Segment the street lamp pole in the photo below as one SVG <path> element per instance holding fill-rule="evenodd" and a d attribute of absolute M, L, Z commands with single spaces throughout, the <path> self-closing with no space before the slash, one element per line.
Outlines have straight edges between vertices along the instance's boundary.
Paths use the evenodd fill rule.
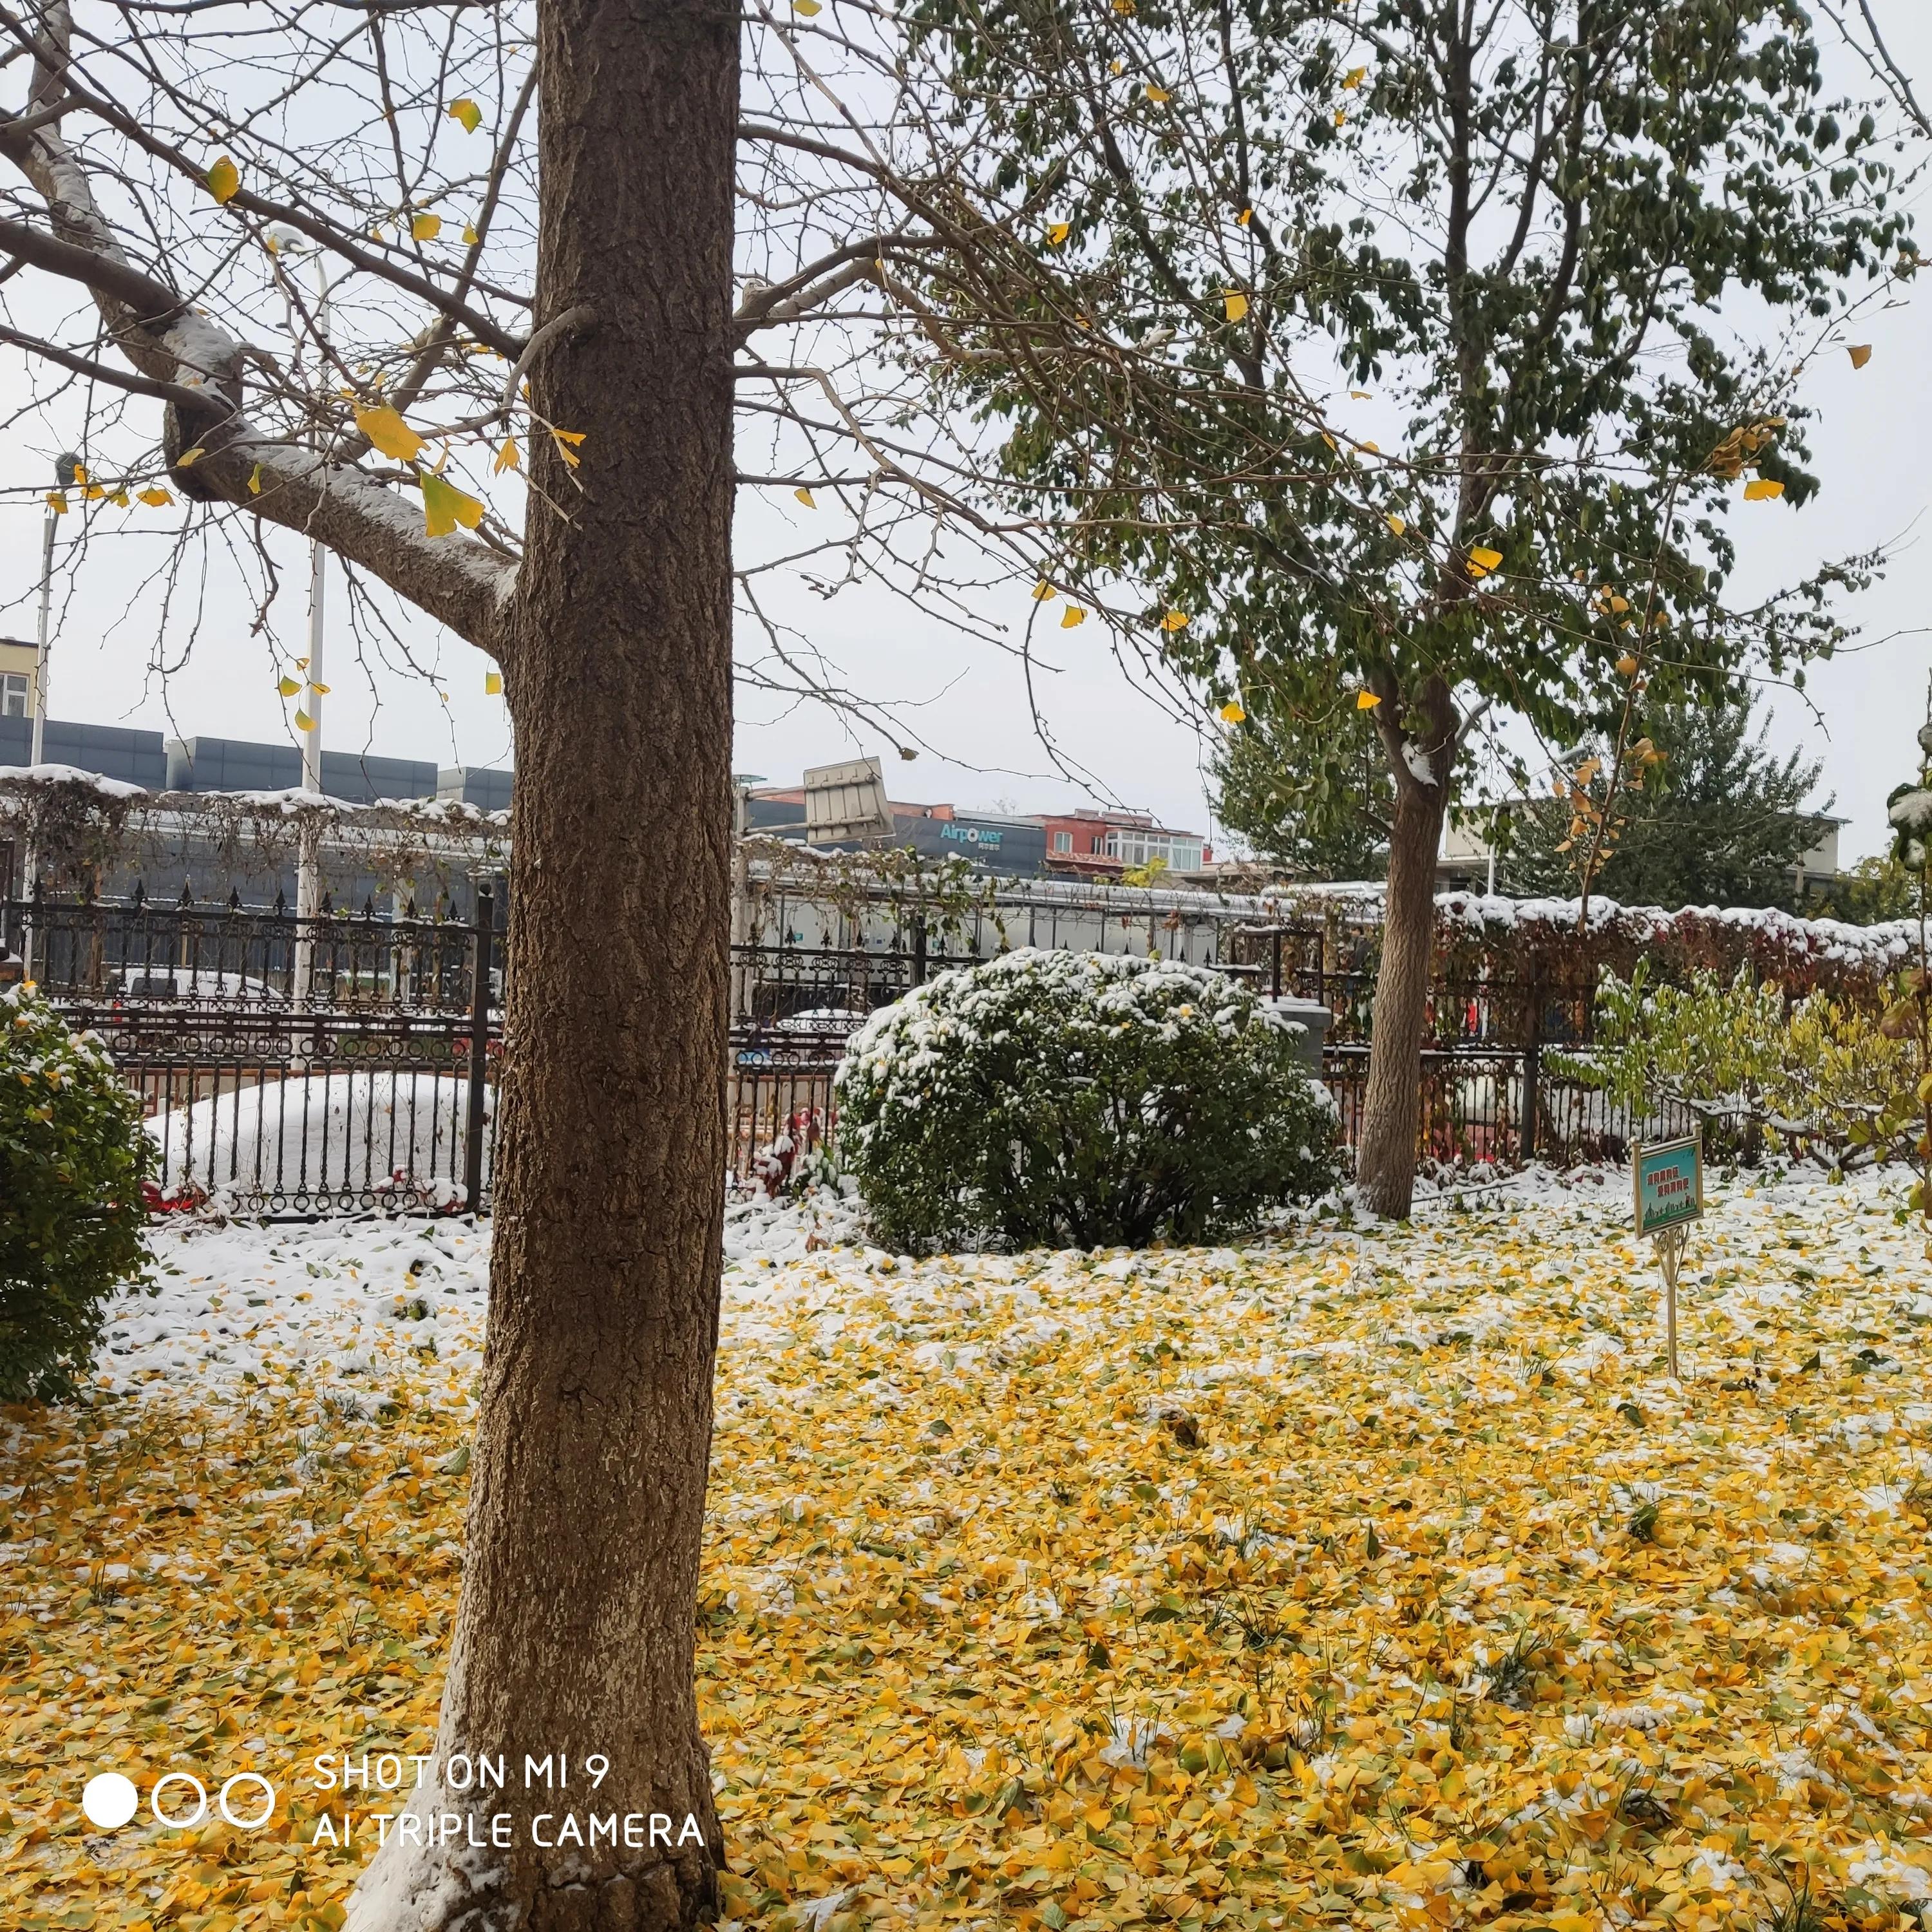
<path fill-rule="evenodd" d="M 30 765 L 37 766 L 44 761 L 49 668 L 52 576 L 58 512 L 50 500 L 44 518 L 44 538 L 38 606 L 38 646 L 34 678 Z"/>
<path fill-rule="evenodd" d="M 307 721 L 302 730 L 302 790 L 318 800 L 322 794 L 322 736 L 327 550 L 320 542 L 312 539 L 308 654 L 300 708 Z M 304 1004 L 310 998 L 314 957 L 313 922 L 320 918 L 324 885 L 318 823 L 303 826 L 298 846 L 297 935 L 294 961 L 296 998 Z M 317 292 L 315 322 L 318 344 L 326 344 L 328 307 L 326 265 L 319 251 L 314 258 Z M 283 245 L 299 244 L 300 238 L 283 232 Z"/>
<path fill-rule="evenodd" d="M 49 679 L 52 578 L 58 514 L 56 498 L 76 482 L 80 459 L 70 454 L 62 454 L 56 464 L 56 491 L 50 495 L 44 515 L 41 572 L 39 591 L 37 651 L 34 686 L 29 766 L 38 766 L 44 762 Z M 22 926 L 22 977 L 32 979 L 35 934 L 31 908 Z M 26 850 L 22 887 L 23 897 L 31 899 L 38 869 L 36 842 L 30 836 Z"/>

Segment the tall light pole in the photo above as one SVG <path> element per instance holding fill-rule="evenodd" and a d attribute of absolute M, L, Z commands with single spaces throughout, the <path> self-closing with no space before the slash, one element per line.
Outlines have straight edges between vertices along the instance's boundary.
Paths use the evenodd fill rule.
<path fill-rule="evenodd" d="M 302 790 L 319 799 L 322 794 L 322 682 L 327 552 L 322 542 L 312 539 L 308 656 L 304 673 L 305 686 L 298 710 L 306 722 L 302 727 Z M 318 826 L 305 826 L 298 840 L 296 944 L 294 960 L 296 997 L 305 1003 L 310 995 L 314 956 L 311 922 L 320 917 L 324 884 Z M 316 286 L 315 328 L 319 346 L 326 346 L 329 292 L 326 263 L 319 250 L 313 257 Z M 274 233 L 280 252 L 295 253 L 305 245 L 305 237 L 285 228 Z M 284 293 L 290 335 L 296 334 L 292 301 Z"/>
<path fill-rule="evenodd" d="M 81 459 L 70 453 L 64 453 L 56 460 L 56 490 L 50 494 L 44 520 L 44 536 L 39 596 L 37 653 L 34 680 L 29 766 L 38 766 L 44 762 L 49 679 L 52 578 L 60 500 L 77 480 Z M 23 897 L 31 898 L 38 865 L 35 842 L 30 837 L 26 848 L 22 886 Z M 32 980 L 35 935 L 31 910 L 25 922 L 22 940 L 22 977 Z"/>

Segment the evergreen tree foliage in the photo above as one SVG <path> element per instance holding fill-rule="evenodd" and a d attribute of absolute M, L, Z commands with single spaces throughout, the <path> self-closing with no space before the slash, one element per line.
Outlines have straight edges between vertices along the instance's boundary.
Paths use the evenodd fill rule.
<path fill-rule="evenodd" d="M 1610 855 L 1592 882 L 1592 890 L 1625 904 L 1751 906 L 1801 910 L 1793 869 L 1798 858 L 1818 843 L 1824 830 L 1819 818 L 1832 802 L 1815 798 L 1822 766 L 1796 749 L 1780 759 L 1767 744 L 1768 722 L 1756 718 L 1748 701 L 1710 705 L 1687 701 L 1660 707 L 1648 719 L 1648 736 L 1663 758 L 1648 769 L 1642 788 L 1623 794 L 1622 825 Z M 1501 879 L 1518 893 L 1570 896 L 1577 892 L 1579 846 L 1563 850 L 1573 820 L 1568 804 L 1547 796 L 1510 815 Z M 1571 766 L 1592 754 L 1608 758 L 1607 748 L 1594 742 L 1561 762 Z"/>
<path fill-rule="evenodd" d="M 1332 768 L 1326 760 L 1311 759 L 1294 732 L 1272 718 L 1246 724 L 1229 736 L 1214 760 L 1215 813 L 1219 823 L 1262 858 L 1298 877 L 1322 880 L 1380 880 L 1386 874 L 1394 790 L 1380 748 L 1366 726 L 1355 731 L 1358 754 L 1351 765 Z"/>

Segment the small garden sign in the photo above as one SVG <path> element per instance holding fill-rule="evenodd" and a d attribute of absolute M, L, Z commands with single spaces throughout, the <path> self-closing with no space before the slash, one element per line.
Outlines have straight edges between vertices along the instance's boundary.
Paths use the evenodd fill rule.
<path fill-rule="evenodd" d="M 1633 1170 L 1636 1230 L 1652 1238 L 1664 1282 L 1668 1371 L 1673 1381 L 1680 1379 L 1677 1344 L 1676 1292 L 1678 1271 L 1689 1224 L 1702 1216 L 1703 1189 L 1701 1141 L 1695 1136 L 1646 1147 L 1639 1144 L 1634 1151 Z"/>

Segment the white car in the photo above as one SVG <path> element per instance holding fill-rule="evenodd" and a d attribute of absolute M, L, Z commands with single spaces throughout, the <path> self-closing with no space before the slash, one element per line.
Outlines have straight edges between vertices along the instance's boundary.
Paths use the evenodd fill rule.
<path fill-rule="evenodd" d="M 262 980 L 242 974 L 206 968 L 142 964 L 122 967 L 110 976 L 106 989 L 116 1002 L 196 1000 L 285 1001 L 286 996 Z"/>

